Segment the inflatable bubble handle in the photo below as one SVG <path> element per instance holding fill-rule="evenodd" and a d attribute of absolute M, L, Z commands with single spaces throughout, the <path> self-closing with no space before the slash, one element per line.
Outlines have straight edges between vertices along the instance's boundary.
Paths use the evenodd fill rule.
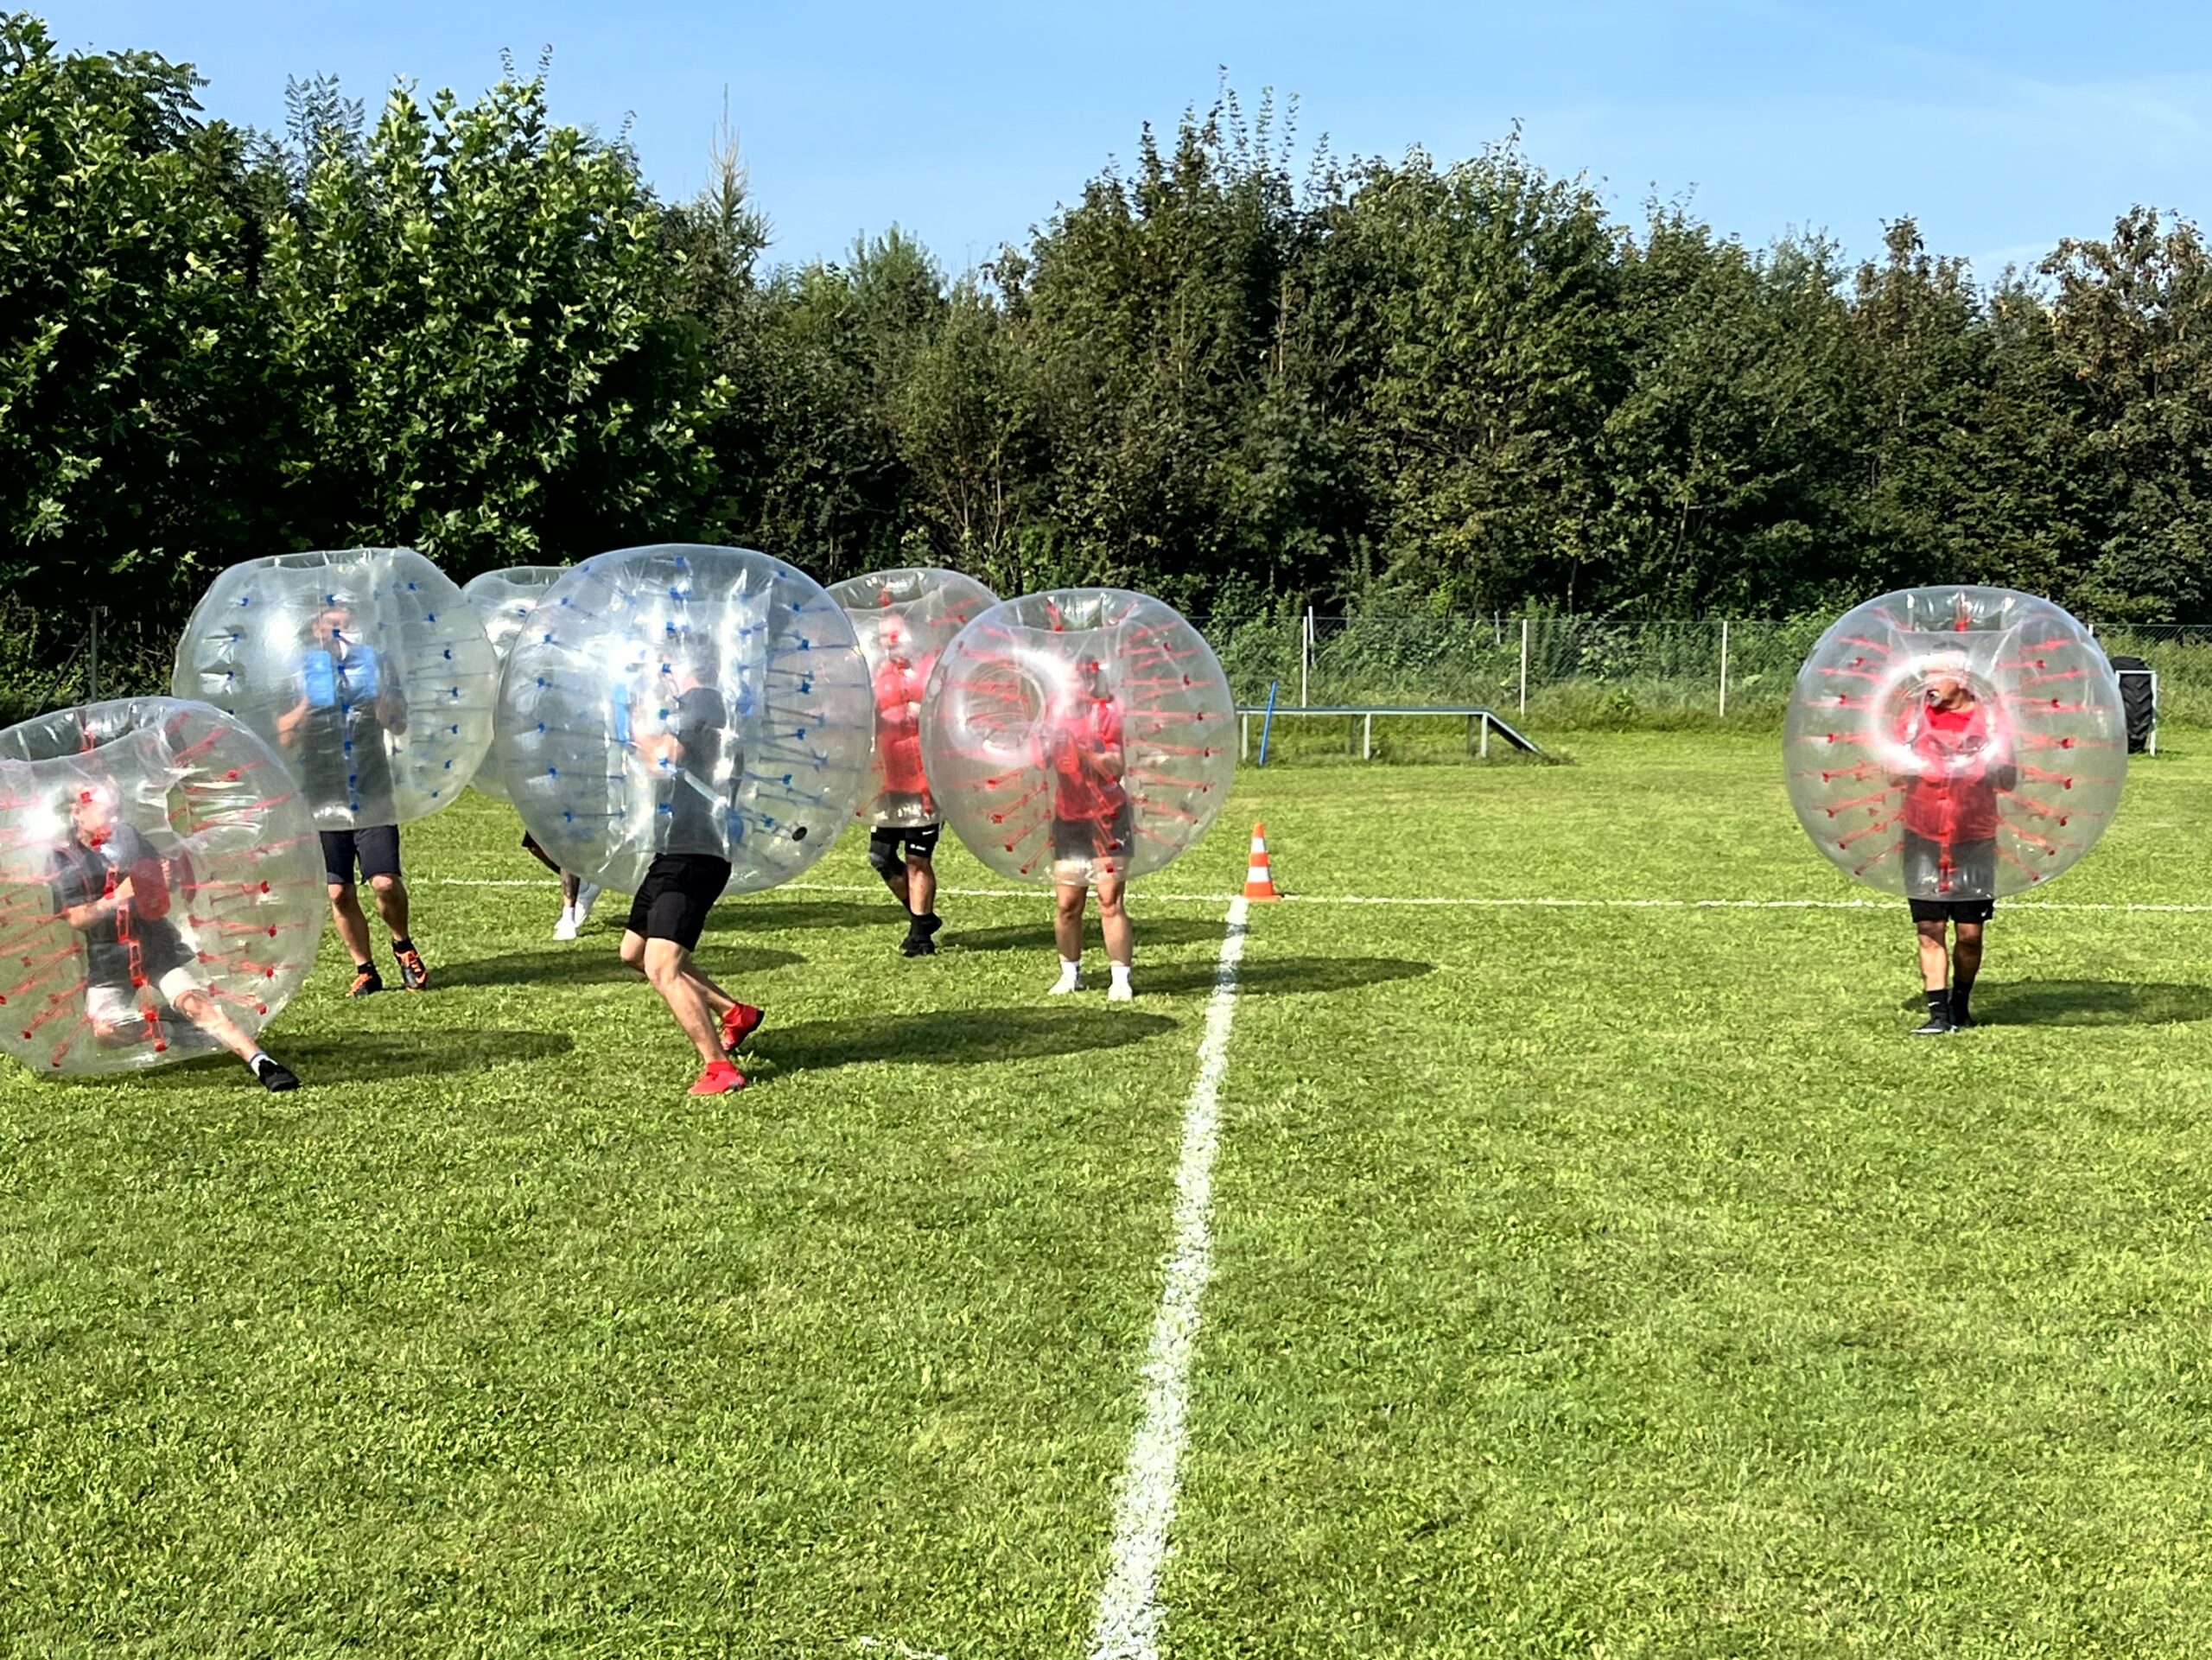
<path fill-rule="evenodd" d="M 171 900 L 163 862 L 156 857 L 144 857 L 133 862 L 127 875 L 131 889 L 130 908 L 138 918 L 150 921 L 162 919 L 169 913 Z"/>

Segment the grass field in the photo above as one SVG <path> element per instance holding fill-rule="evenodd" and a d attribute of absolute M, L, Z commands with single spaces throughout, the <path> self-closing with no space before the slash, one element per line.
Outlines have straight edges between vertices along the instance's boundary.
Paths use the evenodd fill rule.
<path fill-rule="evenodd" d="M 949 897 L 943 954 L 911 963 L 854 841 L 833 851 L 809 887 L 726 905 L 702 957 L 771 1012 L 753 1089 L 692 1102 L 685 1046 L 613 955 L 619 912 L 566 947 L 504 810 L 474 798 L 409 836 L 431 994 L 345 1004 L 336 950 L 270 1036 L 308 1087 L 272 1098 L 226 1063 L 82 1085 L 0 1075 L 0 1650 L 19 1655 L 1082 1656 L 1090 1649 L 1171 1231 L 1186 1102 L 1249 823 L 1264 817 L 1289 901 L 1251 911 L 1221 1091 L 1210 1258 L 1162 1605 L 1168 1655 L 2193 1655 L 2212 1639 L 2212 1144 L 2203 1046 L 2212 1014 L 2211 740 L 2175 731 L 2137 771 L 2108 841 L 2044 898 L 2000 908 L 1973 1034 L 1913 1040 L 1916 983 L 1902 905 L 1705 906 L 1696 900 L 1854 900 L 1788 815 L 1771 738 L 1664 734 L 1570 736 L 1577 765 L 1249 769 L 1211 840 L 1139 896 L 1139 1002 L 1045 998 L 1054 965 L 1040 898 Z M 952 887 L 1003 886 L 948 852 Z"/>

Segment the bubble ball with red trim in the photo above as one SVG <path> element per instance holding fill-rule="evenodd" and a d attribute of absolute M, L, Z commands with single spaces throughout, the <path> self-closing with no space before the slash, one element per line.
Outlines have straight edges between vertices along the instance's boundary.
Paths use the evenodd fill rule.
<path fill-rule="evenodd" d="M 870 792 L 855 816 L 875 827 L 904 829 L 937 824 L 943 818 L 928 781 L 921 749 L 921 714 L 925 690 L 938 658 L 963 627 L 998 601 L 984 585 L 960 573 L 939 569 L 906 568 L 867 574 L 830 585 L 827 592 L 846 609 L 868 662 L 874 706 L 874 771 Z"/>
<path fill-rule="evenodd" d="M 569 569 L 540 601 L 512 650 L 502 678 L 497 726 L 507 758 L 508 794 L 534 838 L 563 869 L 614 891 L 635 893 L 654 857 L 664 853 L 728 860 L 727 894 L 759 891 L 798 877 L 833 845 L 868 785 L 872 720 L 868 667 L 845 612 L 804 572 L 763 553 L 728 547 L 667 544 L 606 552 Z"/>
<path fill-rule="evenodd" d="M 2126 721 L 2116 675 L 2086 627 L 2050 601 L 2005 589 L 1966 587 L 1920 588 L 1886 595 L 1847 613 L 1818 642 L 1796 678 L 1785 726 L 1787 785 L 1795 811 L 1821 852 L 1845 872 L 1875 888 L 1923 900 L 1987 900 L 2041 886 L 2067 869 L 2093 846 L 2117 811 L 2126 770 Z"/>
<path fill-rule="evenodd" d="M 410 823 L 449 806 L 473 778 L 490 742 L 499 662 L 475 612 L 448 578 L 421 554 L 401 548 L 293 553 L 250 561 L 224 570 L 195 607 L 180 643 L 172 690 L 178 697 L 207 701 L 245 722 L 280 754 L 299 779 L 319 828 L 334 830 Z"/>
<path fill-rule="evenodd" d="M 0 1046 L 40 1073 L 99 1074 L 159 1065 L 224 1047 L 223 1027 L 254 1036 L 275 1016 L 308 976 L 321 934 L 326 890 L 315 824 L 296 785 L 272 750 L 241 722 L 206 704 L 151 696 L 68 709 L 0 731 Z"/>
<path fill-rule="evenodd" d="M 944 652 L 932 676 L 923 706 L 923 757 L 947 824 L 984 864 L 1008 877 L 1071 884 L 1135 877 L 1162 868 L 1198 841 L 1224 805 L 1236 760 L 1234 703 L 1217 656 L 1188 621 L 1158 599 L 1122 589 L 1060 589 L 1001 602 L 968 625 Z"/>
<path fill-rule="evenodd" d="M 539 598 L 566 572 L 567 567 L 534 565 L 502 569 L 480 574 L 461 587 L 463 597 L 477 613 L 502 670 L 516 639 Z M 508 798 L 504 773 L 508 757 L 499 738 L 495 724 L 493 740 L 470 784 L 472 788 L 501 801 Z"/>

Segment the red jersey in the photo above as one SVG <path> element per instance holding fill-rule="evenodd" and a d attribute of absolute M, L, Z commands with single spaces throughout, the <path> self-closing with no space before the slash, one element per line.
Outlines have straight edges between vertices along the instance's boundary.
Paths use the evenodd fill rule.
<path fill-rule="evenodd" d="M 1993 724 L 1985 706 L 1978 703 L 1960 710 L 1926 706 L 1910 711 L 1898 723 L 1896 735 L 1920 764 L 1917 772 L 1906 774 L 1903 823 L 1906 831 L 1948 846 L 1993 838 L 1999 827 L 1995 764 L 2003 759 L 1993 744 Z"/>
<path fill-rule="evenodd" d="M 878 757 L 884 790 L 907 794 L 925 794 L 926 781 L 923 765 L 918 718 L 925 680 L 918 668 L 901 658 L 887 658 L 876 670 L 874 678 Z"/>
<path fill-rule="evenodd" d="M 1046 737 L 1046 760 L 1053 773 L 1053 810 L 1056 818 L 1104 824 L 1115 817 L 1128 801 L 1122 779 L 1102 769 L 1101 762 L 1111 761 L 1117 771 L 1123 759 L 1122 717 L 1113 698 L 1082 696 L 1052 716 Z"/>

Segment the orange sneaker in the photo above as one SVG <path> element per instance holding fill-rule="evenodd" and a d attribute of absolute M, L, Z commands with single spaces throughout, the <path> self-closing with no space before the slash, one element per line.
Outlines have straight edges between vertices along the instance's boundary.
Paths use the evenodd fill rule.
<path fill-rule="evenodd" d="M 747 1086 L 748 1079 L 734 1065 L 726 1059 L 709 1063 L 689 1091 L 690 1096 L 709 1096 L 742 1090 Z"/>
<path fill-rule="evenodd" d="M 409 991 L 418 992 L 426 989 L 429 983 L 429 970 L 419 951 L 410 943 L 404 945 L 394 944 L 393 954 L 400 967 L 403 986 Z"/>
<path fill-rule="evenodd" d="M 760 1008 L 735 1002 L 722 1016 L 721 1023 L 721 1040 L 726 1053 L 734 1055 L 762 1022 L 765 1014 Z"/>
<path fill-rule="evenodd" d="M 346 995 L 348 999 L 355 999 L 375 994 L 384 989 L 384 982 L 372 964 L 357 964 L 352 987 Z"/>

